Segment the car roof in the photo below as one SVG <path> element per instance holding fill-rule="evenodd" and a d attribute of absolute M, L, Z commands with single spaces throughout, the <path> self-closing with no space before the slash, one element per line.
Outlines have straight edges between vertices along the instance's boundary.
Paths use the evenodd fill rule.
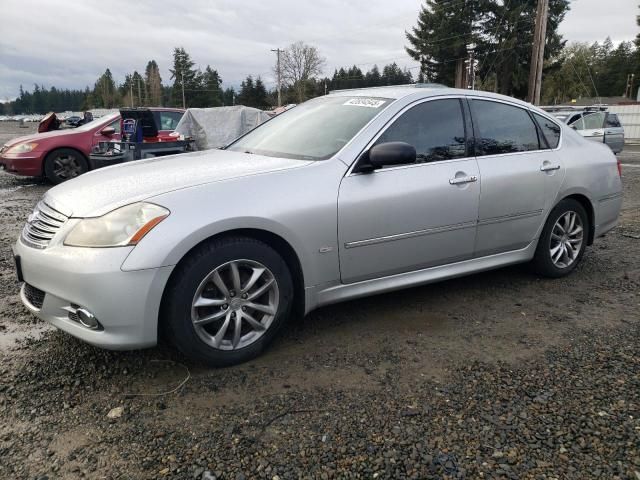
<path fill-rule="evenodd" d="M 491 92 L 476 90 L 450 88 L 439 84 L 419 84 L 414 84 L 353 89 L 337 90 L 330 92 L 330 96 L 352 96 L 365 97 L 363 96 L 397 99 L 396 100 L 411 96 L 415 99 L 449 95 L 482 97 L 509 102 L 529 108 L 533 107 L 531 104 L 511 97 Z"/>
<path fill-rule="evenodd" d="M 180 112 L 184 113 L 186 111 L 185 110 L 181 108 L 165 107 L 140 107 L 143 108 L 147 108 L 151 111 L 165 111 L 176 112 Z"/>

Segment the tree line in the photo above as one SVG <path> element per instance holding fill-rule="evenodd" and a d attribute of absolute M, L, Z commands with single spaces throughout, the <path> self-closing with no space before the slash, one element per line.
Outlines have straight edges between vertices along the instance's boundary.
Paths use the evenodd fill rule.
<path fill-rule="evenodd" d="M 45 113 L 49 111 L 82 111 L 97 108 L 112 108 L 136 106 L 157 106 L 182 107 L 184 103 L 188 107 L 211 107 L 235 105 L 242 105 L 265 109 L 277 106 L 277 91 L 275 85 L 268 90 L 260 76 L 249 75 L 241 83 L 237 91 L 233 87 L 223 88 L 223 80 L 218 72 L 208 64 L 203 71 L 196 67 L 189 53 L 183 47 L 176 47 L 173 53 L 173 62 L 169 84 L 163 83 L 157 62 L 150 59 L 142 75 L 137 70 L 127 75 L 119 85 L 108 68 L 98 78 L 91 89 L 77 90 L 50 88 L 36 84 L 31 92 L 21 86 L 17 100 L 0 105 L 2 114 L 23 113 Z M 310 56 L 315 58 L 303 60 L 311 63 L 311 67 L 296 72 L 292 66 L 287 74 L 282 74 L 283 84 L 281 94 L 282 104 L 295 103 L 338 89 L 400 84 L 414 82 L 410 71 L 400 69 L 396 63 L 385 65 L 381 72 L 375 64 L 369 71 L 363 71 L 357 66 L 336 68 L 332 77 L 319 78 L 324 62 L 315 48 L 299 42 L 284 51 L 292 53 L 281 63 L 285 66 L 302 61 L 295 55 Z"/>

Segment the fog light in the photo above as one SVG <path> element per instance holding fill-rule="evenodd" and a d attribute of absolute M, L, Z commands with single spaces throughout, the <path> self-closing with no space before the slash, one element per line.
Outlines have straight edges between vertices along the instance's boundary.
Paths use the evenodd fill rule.
<path fill-rule="evenodd" d="M 99 328 L 100 326 L 99 322 L 93 314 L 87 310 L 83 308 L 79 308 L 75 311 L 78 317 L 78 321 L 84 326 L 90 329 L 94 330 Z"/>

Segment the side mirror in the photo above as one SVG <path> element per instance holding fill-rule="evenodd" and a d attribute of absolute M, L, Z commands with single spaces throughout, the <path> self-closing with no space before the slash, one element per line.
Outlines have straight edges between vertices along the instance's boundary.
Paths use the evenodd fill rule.
<path fill-rule="evenodd" d="M 115 129 L 112 127 L 105 127 L 99 132 L 103 135 L 108 136 L 112 136 L 114 133 L 115 135 Z"/>
<path fill-rule="evenodd" d="M 405 142 L 388 142 L 373 146 L 368 152 L 367 158 L 361 171 L 370 171 L 381 168 L 385 166 L 389 166 L 416 163 L 417 154 L 415 147 Z"/>

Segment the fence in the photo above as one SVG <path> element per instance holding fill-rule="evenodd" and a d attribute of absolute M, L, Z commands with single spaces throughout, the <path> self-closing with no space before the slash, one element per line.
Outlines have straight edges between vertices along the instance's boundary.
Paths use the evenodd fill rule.
<path fill-rule="evenodd" d="M 609 108 L 609 112 L 617 114 L 625 131 L 625 140 L 635 142 L 640 141 L 640 104 L 637 105 L 611 105 Z"/>

